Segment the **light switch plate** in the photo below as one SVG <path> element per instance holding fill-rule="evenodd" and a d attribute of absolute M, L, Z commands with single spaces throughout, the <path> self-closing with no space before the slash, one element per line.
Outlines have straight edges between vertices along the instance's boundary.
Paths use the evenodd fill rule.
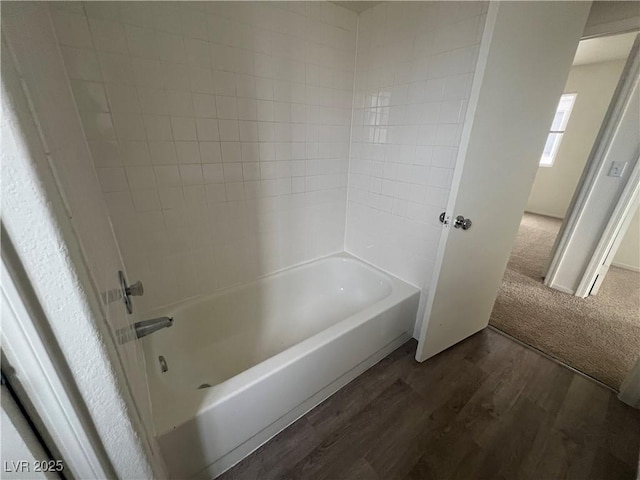
<path fill-rule="evenodd" d="M 611 167 L 609 171 L 608 176 L 613 177 L 622 177 L 628 162 L 627 162 L 616 161 L 612 162 Z"/>

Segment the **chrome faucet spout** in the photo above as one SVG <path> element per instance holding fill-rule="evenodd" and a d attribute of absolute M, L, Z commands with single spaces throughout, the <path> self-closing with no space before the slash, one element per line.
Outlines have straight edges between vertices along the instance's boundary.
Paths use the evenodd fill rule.
<path fill-rule="evenodd" d="M 141 338 L 163 328 L 167 328 L 173 326 L 173 318 L 169 317 L 161 317 L 153 319 L 137 322 L 134 325 L 135 329 L 137 338 Z"/>

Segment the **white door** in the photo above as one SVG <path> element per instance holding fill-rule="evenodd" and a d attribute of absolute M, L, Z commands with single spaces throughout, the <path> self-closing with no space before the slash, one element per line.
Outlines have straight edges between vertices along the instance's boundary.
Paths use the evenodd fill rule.
<path fill-rule="evenodd" d="M 590 8 L 590 2 L 491 2 L 457 161 L 451 193 L 447 208 L 448 222 L 444 227 L 435 268 L 435 272 L 421 329 L 416 359 L 422 361 L 438 353 L 487 326 L 490 315 L 538 166 L 539 160 L 559 98 L 562 93 Z M 456 216 L 462 216 L 473 221 L 470 229 L 453 228 Z"/>

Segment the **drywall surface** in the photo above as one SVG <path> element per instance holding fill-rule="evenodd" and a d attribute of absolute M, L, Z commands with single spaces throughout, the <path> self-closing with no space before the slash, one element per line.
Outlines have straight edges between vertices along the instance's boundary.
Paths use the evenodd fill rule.
<path fill-rule="evenodd" d="M 575 66 L 571 70 L 563 93 L 577 93 L 574 106 L 555 160 L 552 167 L 539 167 L 526 207 L 527 211 L 559 218 L 564 218 L 577 185 L 579 181 L 626 61 L 617 61 Z"/>
<path fill-rule="evenodd" d="M 637 271 L 640 271 L 640 206 L 636 211 L 613 259 L 612 265 Z"/>
<path fill-rule="evenodd" d="M 144 360 L 136 342 L 116 343 L 114 339 L 120 329 L 130 327 L 134 317 L 128 316 L 119 297 L 117 271 L 122 264 L 103 200 L 99 194 L 98 182 L 51 23 L 48 4 L 37 2 L 4 2 L 2 6 L 3 155 L 2 187 L 3 225 L 14 245 L 54 332 L 116 472 L 122 477 L 147 477 L 153 473 L 146 454 L 153 449 L 140 422 L 149 426 L 150 410 L 145 378 Z"/>
<path fill-rule="evenodd" d="M 345 248 L 351 253 L 426 291 L 428 290 L 442 227 L 438 217 L 446 205 L 486 15 L 486 2 L 386 2 L 363 12 L 359 20 L 356 72 Z"/>
<path fill-rule="evenodd" d="M 262 275 L 344 249 L 346 194 L 357 14 L 327 2 L 69 2 L 52 5 L 52 14 L 64 60 L 98 174 L 99 187 L 106 201 L 130 280 L 143 280 L 146 294 L 136 302 L 143 311 L 255 279 Z"/>

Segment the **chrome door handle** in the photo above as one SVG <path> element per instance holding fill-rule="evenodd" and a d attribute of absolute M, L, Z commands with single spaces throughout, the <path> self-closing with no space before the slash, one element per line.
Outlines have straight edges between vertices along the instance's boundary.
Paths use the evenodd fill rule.
<path fill-rule="evenodd" d="M 470 229 L 472 225 L 472 221 L 469 219 L 465 219 L 462 215 L 458 215 L 455 220 L 454 227 L 457 228 L 462 228 L 463 230 L 467 230 Z"/>

